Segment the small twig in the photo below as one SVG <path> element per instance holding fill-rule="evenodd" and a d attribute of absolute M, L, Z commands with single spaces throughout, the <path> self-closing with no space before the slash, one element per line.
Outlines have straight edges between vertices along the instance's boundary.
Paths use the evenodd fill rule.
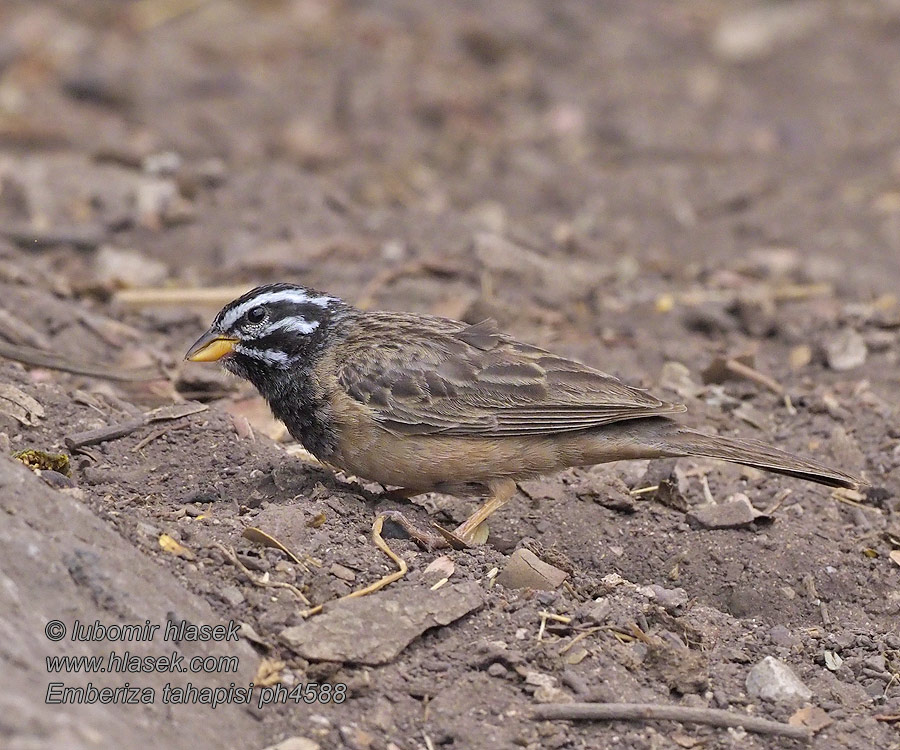
<path fill-rule="evenodd" d="M 144 426 L 151 423 L 177 419 L 192 415 L 207 410 L 208 406 L 194 402 L 182 403 L 155 409 L 146 413 L 141 417 L 116 425 L 109 426 L 74 434 L 63 438 L 67 446 L 72 451 L 88 446 L 127 436 Z"/>
<path fill-rule="evenodd" d="M 233 549 L 226 547 L 220 543 L 216 542 L 213 545 L 225 554 L 232 563 L 241 570 L 250 581 L 256 586 L 266 588 L 284 588 L 289 590 L 293 593 L 307 606 L 311 604 L 307 597 L 295 586 L 287 582 L 267 580 L 256 578 L 246 566 L 239 559 Z"/>
<path fill-rule="evenodd" d="M 651 486 L 630 490 L 629 494 L 633 496 L 638 496 L 655 492 L 659 489 L 659 484 Z"/>
<path fill-rule="evenodd" d="M 246 527 L 242 533 L 243 537 L 249 540 L 267 547 L 278 549 L 286 555 L 306 572 L 310 572 L 309 567 L 296 556 L 292 551 L 276 538 L 255 527 Z M 316 566 L 321 568 L 321 565 Z"/>
<path fill-rule="evenodd" d="M 28 365 L 66 372 L 108 380 L 123 382 L 141 382 L 161 379 L 165 377 L 157 368 L 153 367 L 134 369 L 124 369 L 106 365 L 98 365 L 75 362 L 55 354 L 30 347 L 12 344 L 0 340 L 0 356 Z"/>
<path fill-rule="evenodd" d="M 136 452 L 155 440 L 161 437 L 174 428 L 171 426 L 166 426 L 155 430 L 136 444 L 131 450 L 132 452 Z"/>
<path fill-rule="evenodd" d="M 557 614 L 546 611 L 541 611 L 539 614 L 540 616 L 549 620 L 553 620 L 566 625 L 571 624 L 573 618 L 568 616 L 562 615 Z"/>
<path fill-rule="evenodd" d="M 580 633 L 573 638 L 564 646 L 558 651 L 559 655 L 562 655 L 569 651 L 572 647 L 582 640 L 603 629 L 602 626 L 594 626 Z"/>
<path fill-rule="evenodd" d="M 766 516 L 772 516 L 784 502 L 794 491 L 790 488 L 784 488 L 779 494 L 772 503 L 763 513 Z"/>
<path fill-rule="evenodd" d="M 811 736 L 807 729 L 754 716 L 749 716 L 718 709 L 671 705 L 632 703 L 569 703 L 565 704 L 546 704 L 533 707 L 532 717 L 539 720 L 635 721 L 667 720 L 694 723 L 724 728 L 741 727 L 747 731 L 762 734 L 782 736 L 808 741 Z"/>
<path fill-rule="evenodd" d="M 715 504 L 716 502 L 711 492 L 706 474 L 702 474 L 701 477 L 701 484 L 705 502 L 708 504 Z"/>
<path fill-rule="evenodd" d="M 782 396 L 785 392 L 783 386 L 772 378 L 745 364 L 734 358 L 728 358 L 725 363 L 725 368 L 734 374 L 747 379 L 767 388 L 777 394 Z"/>
<path fill-rule="evenodd" d="M 374 521 L 372 528 L 372 538 L 375 545 L 397 565 L 398 569 L 395 573 L 389 574 L 369 585 L 339 598 L 335 601 L 356 598 L 376 592 L 405 576 L 408 571 L 407 563 L 391 549 L 384 540 L 381 533 L 386 514 L 379 514 Z M 320 613 L 324 605 L 318 605 L 300 614 L 305 618 Z"/>

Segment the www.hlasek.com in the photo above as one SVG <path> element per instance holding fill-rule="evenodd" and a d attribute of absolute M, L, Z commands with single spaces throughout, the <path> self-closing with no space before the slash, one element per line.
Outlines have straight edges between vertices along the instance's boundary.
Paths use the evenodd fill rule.
<path fill-rule="evenodd" d="M 255 704 L 260 708 L 269 705 L 292 703 L 343 703 L 347 697 L 347 686 L 342 683 L 302 683 L 290 686 L 279 684 L 262 686 L 251 683 L 243 687 L 232 682 L 227 686 L 197 686 L 190 682 L 185 685 L 177 685 L 167 682 L 158 695 L 155 687 L 134 685 L 128 682 L 116 687 L 95 686 L 89 681 L 86 686 L 72 686 L 62 682 L 50 681 L 44 700 L 49 704 L 151 704 L 160 698 L 164 704 L 193 704 L 208 705 L 213 708 L 225 704 Z M 160 656 L 141 656 L 126 649 L 95 656 L 58 655 L 45 657 L 48 674 L 99 674 L 181 673 L 198 674 L 233 673 L 238 672 L 239 660 L 238 656 L 195 656 L 187 658 L 176 649 Z M 52 620 L 44 627 L 47 639 L 58 643 L 67 637 L 73 642 L 152 642 L 159 632 L 165 642 L 179 642 L 238 641 L 240 625 L 233 620 L 223 625 L 194 625 L 182 620 L 169 620 L 164 629 L 148 620 L 142 625 L 104 625 L 99 622 L 85 623 L 75 620 L 69 629 L 61 620 Z"/>

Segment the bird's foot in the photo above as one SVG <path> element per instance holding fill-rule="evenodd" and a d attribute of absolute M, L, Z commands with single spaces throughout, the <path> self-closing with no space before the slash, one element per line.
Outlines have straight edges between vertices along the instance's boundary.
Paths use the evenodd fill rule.
<path fill-rule="evenodd" d="M 440 533 L 423 530 L 410 521 L 403 512 L 396 510 L 389 510 L 381 513 L 380 516 L 402 529 L 406 535 L 427 551 L 432 551 L 452 546 L 450 542 Z M 442 531 L 440 527 L 434 527 Z"/>

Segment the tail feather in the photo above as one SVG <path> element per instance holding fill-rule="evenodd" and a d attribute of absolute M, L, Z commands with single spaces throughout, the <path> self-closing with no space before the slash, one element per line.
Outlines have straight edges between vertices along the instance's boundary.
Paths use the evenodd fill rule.
<path fill-rule="evenodd" d="M 815 461 L 797 456 L 757 441 L 706 435 L 682 428 L 666 436 L 663 450 L 672 451 L 674 455 L 705 457 L 723 460 L 767 471 L 794 477 L 832 487 L 859 488 L 863 481 L 850 475 L 828 467 Z"/>

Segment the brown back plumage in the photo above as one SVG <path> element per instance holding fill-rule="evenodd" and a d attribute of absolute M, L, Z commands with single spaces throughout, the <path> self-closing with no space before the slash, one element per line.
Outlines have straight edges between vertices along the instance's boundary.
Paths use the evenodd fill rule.
<path fill-rule="evenodd" d="M 338 383 L 355 399 L 369 406 L 383 428 L 402 434 L 440 434 L 450 436 L 526 436 L 580 431 L 620 421 L 684 412 L 685 406 L 661 401 L 645 391 L 627 385 L 605 373 L 520 342 L 498 331 L 491 320 L 472 325 L 442 318 L 399 313 L 366 312 L 366 326 L 350 328 L 345 351 L 354 353 L 339 366 Z M 377 356 L 372 356 L 371 347 L 378 346 Z"/>

